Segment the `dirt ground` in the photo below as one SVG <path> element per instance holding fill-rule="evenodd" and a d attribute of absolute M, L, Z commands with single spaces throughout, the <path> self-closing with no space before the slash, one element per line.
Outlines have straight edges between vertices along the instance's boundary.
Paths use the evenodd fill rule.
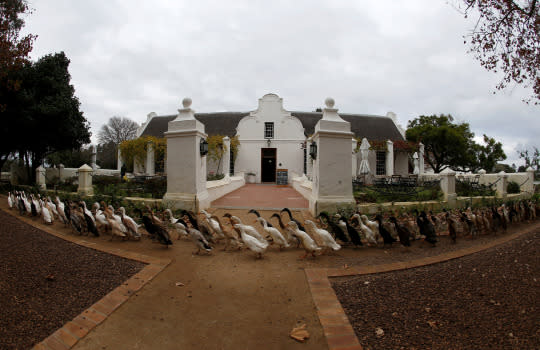
<path fill-rule="evenodd" d="M 322 256 L 300 260 L 303 250 L 293 249 L 280 252 L 272 246 L 262 260 L 256 260 L 254 254 L 248 251 L 221 251 L 219 246 L 208 256 L 193 255 L 194 247 L 188 239 L 174 240 L 174 245 L 168 249 L 147 239 L 141 241 L 111 242 L 106 237 L 88 238 L 98 245 L 123 249 L 153 256 L 173 259 L 166 269 L 119 308 L 105 321 L 75 345 L 75 349 L 328 349 L 304 273 L 305 268 L 342 266 L 342 264 L 374 264 L 400 261 L 439 254 L 450 249 L 457 249 L 491 240 L 493 236 L 482 237 L 474 241 L 460 240 L 457 245 L 452 245 L 443 238 L 437 247 L 421 246 L 416 241 L 410 250 L 397 245 L 389 249 L 363 247 L 359 249 L 345 248 L 331 256 Z M 305 323 L 311 336 L 307 343 L 299 343 L 289 337 L 289 331 L 299 323 Z M 70 236 L 69 230 L 56 223 L 52 226 L 42 225 L 38 219 L 22 218 L 41 228 Z M 247 223 L 252 224 L 254 218 L 252 214 L 246 215 L 247 210 L 228 210 L 234 215 L 238 215 Z M 0 197 L 0 208 L 7 209 L 5 197 Z M 226 210 L 211 210 L 221 217 Z M 268 218 L 273 212 L 261 211 L 262 216 Z M 175 282 L 182 282 L 184 286 L 176 286 Z"/>
<path fill-rule="evenodd" d="M 517 349 L 540 349 L 540 319 L 538 314 L 540 306 L 540 243 L 540 228 L 513 240 L 486 250 L 454 260 L 407 270 L 378 274 L 338 278 L 332 279 L 334 289 L 364 349 Z M 377 334 L 379 328 L 383 333 Z"/>

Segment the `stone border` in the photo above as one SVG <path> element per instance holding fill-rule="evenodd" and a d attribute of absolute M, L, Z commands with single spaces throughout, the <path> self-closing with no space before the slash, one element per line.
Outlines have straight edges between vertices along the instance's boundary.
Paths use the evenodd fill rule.
<path fill-rule="evenodd" d="M 13 215 L 10 211 L 4 209 L 0 209 L 12 216 L 43 231 L 62 239 L 85 247 L 147 264 L 144 268 L 102 298 L 48 337 L 43 340 L 32 348 L 34 350 L 63 350 L 70 349 L 81 339 L 102 322 L 133 295 L 138 291 L 146 284 L 158 275 L 164 268 L 170 264 L 171 259 L 162 259 L 153 257 L 116 248 L 101 247 L 98 243 L 85 240 L 74 236 L 70 236 L 58 233 L 51 227 L 36 227 L 31 219 Z"/>
<path fill-rule="evenodd" d="M 451 260 L 482 251 L 507 242 L 540 228 L 540 223 L 536 223 L 519 232 L 500 237 L 486 244 L 462 249 L 434 256 L 404 262 L 400 262 L 363 267 L 337 268 L 317 268 L 305 269 L 306 278 L 315 304 L 320 322 L 330 350 L 359 350 L 363 349 L 330 283 L 330 278 L 380 273 L 419 267 Z"/>

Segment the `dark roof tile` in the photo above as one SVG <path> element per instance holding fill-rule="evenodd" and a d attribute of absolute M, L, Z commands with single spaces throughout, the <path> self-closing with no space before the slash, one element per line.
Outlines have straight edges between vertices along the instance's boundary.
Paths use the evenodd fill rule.
<path fill-rule="evenodd" d="M 351 124 L 351 130 L 355 136 L 361 138 L 365 137 L 369 140 L 404 140 L 404 139 L 392 120 L 386 117 L 367 115 L 345 114 L 340 114 L 341 118 L 347 121 Z M 209 135 L 214 135 L 219 134 L 231 137 L 236 134 L 236 128 L 240 120 L 249 114 L 249 112 L 219 112 L 215 113 L 196 113 L 194 117 L 205 125 L 205 132 Z M 176 115 L 154 117 L 146 127 L 141 136 L 148 136 L 163 137 L 164 132 L 168 130 L 168 123 L 174 119 Z M 316 124 L 322 117 L 322 112 L 291 112 L 291 114 L 300 120 L 305 130 L 305 135 L 312 135 Z"/>

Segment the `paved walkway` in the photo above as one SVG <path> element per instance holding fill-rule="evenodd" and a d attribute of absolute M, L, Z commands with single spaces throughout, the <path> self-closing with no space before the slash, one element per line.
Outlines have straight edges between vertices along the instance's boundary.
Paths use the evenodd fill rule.
<path fill-rule="evenodd" d="M 305 209 L 309 207 L 309 203 L 303 196 L 290 186 L 279 186 L 271 184 L 246 184 L 246 185 L 212 202 L 211 205 L 214 208 L 243 209 L 266 209 L 279 210 L 285 207 L 292 209 Z"/>

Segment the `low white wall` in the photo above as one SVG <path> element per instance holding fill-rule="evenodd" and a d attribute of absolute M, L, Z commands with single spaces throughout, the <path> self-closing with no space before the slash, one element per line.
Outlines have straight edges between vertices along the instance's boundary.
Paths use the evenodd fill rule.
<path fill-rule="evenodd" d="M 300 177 L 296 177 L 292 178 L 292 187 L 302 195 L 305 199 L 309 201 L 311 199 L 312 193 L 312 181 L 309 181 L 306 176 L 302 176 Z"/>
<path fill-rule="evenodd" d="M 78 178 L 78 168 L 46 168 L 46 183 L 51 182 L 54 178 L 58 178 L 62 181 L 69 178 L 73 177 Z M 120 171 L 115 169 L 97 169 L 92 175 L 116 176 L 120 176 Z"/>
<path fill-rule="evenodd" d="M 207 181 L 206 185 L 209 196 L 209 202 L 213 201 L 231 192 L 245 185 L 245 181 L 244 176 L 235 176 L 233 177 L 226 177 L 220 180 L 211 181 Z"/>
<path fill-rule="evenodd" d="M 73 177 L 77 177 L 78 168 L 47 168 L 45 169 L 46 173 L 45 175 L 46 177 L 46 183 L 52 182 L 51 181 L 55 178 L 59 178 L 60 181 Z"/>
<path fill-rule="evenodd" d="M 519 173 L 507 173 L 508 177 L 507 180 L 508 182 L 512 181 L 518 183 L 520 187 L 521 192 L 527 192 L 531 193 L 534 192 L 534 187 L 533 180 L 531 174 L 533 173 L 525 172 L 521 172 Z M 487 185 L 492 184 L 498 181 L 500 175 L 496 173 L 492 173 L 490 174 L 480 174 L 479 180 L 479 184 Z M 478 174 L 464 174 L 455 176 L 458 178 L 462 176 L 466 178 L 473 178 Z"/>

